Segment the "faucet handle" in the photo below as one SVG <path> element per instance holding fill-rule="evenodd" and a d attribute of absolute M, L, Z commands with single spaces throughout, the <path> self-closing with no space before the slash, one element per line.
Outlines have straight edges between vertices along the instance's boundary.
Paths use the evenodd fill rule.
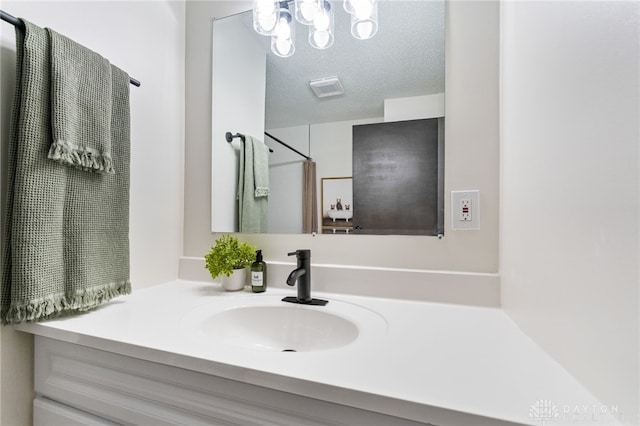
<path fill-rule="evenodd" d="M 299 249 L 294 252 L 292 252 L 288 253 L 288 256 L 292 256 L 294 255 L 299 259 L 309 259 L 311 256 L 311 250 L 309 249 Z"/>

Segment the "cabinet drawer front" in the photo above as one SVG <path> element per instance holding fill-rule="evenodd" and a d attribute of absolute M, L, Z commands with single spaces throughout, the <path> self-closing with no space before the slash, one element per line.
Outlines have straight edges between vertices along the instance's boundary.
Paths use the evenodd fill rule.
<path fill-rule="evenodd" d="M 38 394 L 50 399 L 120 424 L 151 425 L 267 425 L 317 426 L 362 424 L 403 426 L 424 424 L 339 404 L 332 403 L 201 373 L 37 336 L 35 342 L 35 389 Z"/>
<path fill-rule="evenodd" d="M 33 426 L 54 426 L 58 425 L 71 426 L 118 426 L 118 424 L 87 413 L 42 397 L 36 397 L 33 403 Z"/>

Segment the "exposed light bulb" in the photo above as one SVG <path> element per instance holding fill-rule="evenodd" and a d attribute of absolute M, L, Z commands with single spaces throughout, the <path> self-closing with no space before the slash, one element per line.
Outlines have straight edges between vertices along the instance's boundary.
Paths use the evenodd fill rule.
<path fill-rule="evenodd" d="M 273 0 L 256 0 L 254 4 L 254 8 L 259 15 L 269 15 L 275 13 L 275 1 Z"/>
<path fill-rule="evenodd" d="M 313 24 L 317 31 L 325 31 L 329 28 L 330 22 L 330 18 L 328 14 L 325 10 L 320 13 L 316 14 L 315 19 L 314 17 Z"/>
<path fill-rule="evenodd" d="M 275 30 L 274 32 L 276 37 L 280 39 L 289 39 L 291 35 L 291 29 L 289 23 L 287 19 L 283 17 L 281 17 L 276 25 Z"/>
<path fill-rule="evenodd" d="M 266 32 L 270 32 L 274 29 L 276 22 L 276 15 L 274 11 L 273 13 L 269 14 L 260 14 L 258 17 L 259 24 L 262 29 Z"/>
<path fill-rule="evenodd" d="M 291 50 L 292 49 L 292 45 L 290 41 L 289 40 L 277 38 L 275 45 L 278 52 L 281 56 L 287 56 Z"/>
<path fill-rule="evenodd" d="M 370 38 L 373 30 L 373 25 L 372 23 L 368 21 L 364 21 L 357 24 L 356 24 L 355 28 L 358 35 L 360 39 L 366 39 Z"/>
<path fill-rule="evenodd" d="M 315 17 L 317 13 L 317 4 L 313 1 L 303 1 L 300 5 L 300 7 L 301 13 L 305 20 L 309 22 L 314 20 Z"/>
<path fill-rule="evenodd" d="M 372 1 L 368 0 L 357 0 L 352 3 L 354 7 L 354 15 L 360 20 L 368 19 L 371 15 L 373 10 Z"/>
<path fill-rule="evenodd" d="M 320 2 L 323 0 L 295 0 L 295 16 L 297 21 L 305 25 L 311 25 L 316 15 L 320 9 Z"/>
<path fill-rule="evenodd" d="M 331 35 L 326 31 L 315 31 L 312 36 L 316 46 L 322 49 L 327 48 L 331 39 Z"/>

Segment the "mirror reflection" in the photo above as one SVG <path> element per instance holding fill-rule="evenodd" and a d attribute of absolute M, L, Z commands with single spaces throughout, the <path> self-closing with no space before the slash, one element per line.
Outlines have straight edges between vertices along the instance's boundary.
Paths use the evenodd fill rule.
<path fill-rule="evenodd" d="M 240 156 L 245 162 L 247 146 L 253 143 L 265 143 L 272 152 L 267 155 L 269 188 L 266 226 L 262 229 L 248 231 L 273 233 L 334 232 L 328 222 L 343 220 L 350 233 L 438 235 L 443 229 L 444 149 L 444 1 L 378 1 L 378 31 L 372 39 L 358 40 L 351 35 L 350 19 L 341 2 L 331 2 L 335 21 L 332 46 L 322 50 L 310 46 L 308 28 L 296 22 L 295 54 L 285 58 L 272 54 L 270 37 L 255 33 L 251 11 L 214 21 L 212 176 L 212 232 L 247 232 L 239 219 L 238 192 L 239 172 L 248 168 L 239 166 Z M 353 199 L 347 216 L 344 204 L 340 213 L 322 198 L 322 183 L 336 178 L 348 178 Z M 248 136 L 249 144 L 238 137 L 227 143 L 226 132 Z M 428 196 L 414 196 L 409 189 L 428 189 Z M 360 133 L 373 137 L 373 141 L 358 142 L 354 140 Z M 336 92 L 336 96 L 317 96 L 313 85 L 321 95 Z M 429 145 L 424 149 L 414 147 L 422 143 Z M 415 135 L 417 141 L 405 142 Z"/>

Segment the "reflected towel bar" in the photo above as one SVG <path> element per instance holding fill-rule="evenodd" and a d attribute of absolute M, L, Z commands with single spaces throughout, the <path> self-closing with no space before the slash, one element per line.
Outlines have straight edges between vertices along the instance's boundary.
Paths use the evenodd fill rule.
<path fill-rule="evenodd" d="M 239 133 L 233 134 L 230 132 L 226 132 L 225 134 L 225 138 L 228 143 L 230 143 L 236 138 L 241 138 L 239 139 L 243 142 L 245 142 L 245 135 Z M 273 153 L 274 151 L 270 148 L 269 147 L 269 152 Z"/>
<path fill-rule="evenodd" d="M 0 11 L 0 18 L 4 21 L 9 23 L 24 31 L 25 28 L 23 22 L 11 15 L 1 10 Z M 131 84 L 139 88 L 141 84 L 140 81 L 130 77 L 130 84 Z"/>
<path fill-rule="evenodd" d="M 267 132 L 264 132 L 265 135 L 284 146 L 290 150 L 303 157 L 307 160 L 312 161 L 311 157 L 305 155 L 289 145 L 277 138 L 273 136 Z M 240 133 L 233 134 L 230 132 L 226 132 L 225 136 L 226 142 L 230 143 L 236 138 L 240 138 L 244 142 L 246 136 Z M 270 152 L 275 152 L 271 149 L 269 149 Z"/>
<path fill-rule="evenodd" d="M 267 132 L 264 132 L 265 135 L 284 146 L 290 150 L 301 156 L 305 158 L 306 160 L 310 161 L 313 159 L 310 157 L 305 155 L 299 151 L 284 142 L 277 138 Z"/>

